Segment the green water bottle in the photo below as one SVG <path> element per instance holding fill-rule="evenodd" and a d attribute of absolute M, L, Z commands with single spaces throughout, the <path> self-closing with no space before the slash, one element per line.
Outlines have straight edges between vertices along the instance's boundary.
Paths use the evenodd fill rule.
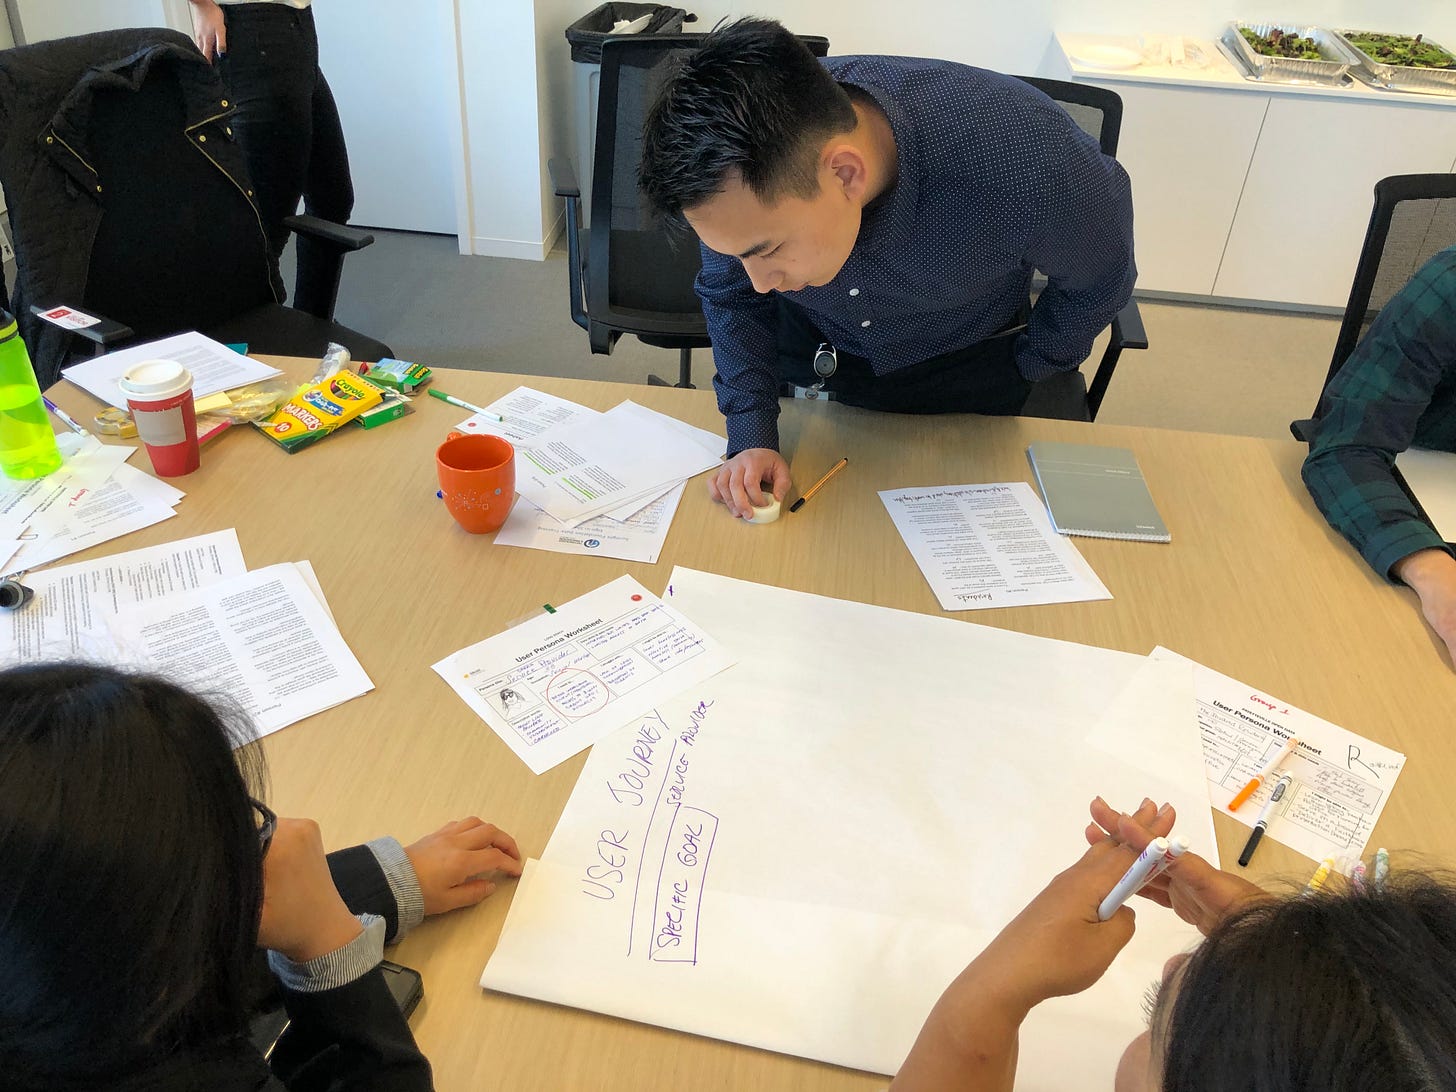
<path fill-rule="evenodd" d="M 13 479 L 31 479 L 41 477 L 57 469 L 62 461 L 52 426 L 25 346 L 19 335 L 15 318 L 0 308 L 0 472 Z"/>

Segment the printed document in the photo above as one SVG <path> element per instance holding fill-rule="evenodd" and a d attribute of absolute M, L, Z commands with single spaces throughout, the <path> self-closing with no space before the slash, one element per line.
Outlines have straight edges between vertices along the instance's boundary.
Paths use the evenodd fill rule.
<path fill-rule="evenodd" d="M 374 687 L 296 564 L 281 564 L 157 600 L 140 603 L 108 619 L 108 625 L 123 660 L 159 673 L 182 685 L 227 695 L 249 716 L 258 735 L 265 735 L 369 691 Z"/>
<path fill-rule="evenodd" d="M 643 507 L 631 506 L 636 510 L 626 518 L 604 515 L 590 518 L 574 526 L 564 524 L 523 499 L 514 506 L 507 521 L 494 539 L 494 544 L 539 549 L 562 553 L 600 556 L 654 564 L 658 559 L 686 485 L 681 482 Z"/>
<path fill-rule="evenodd" d="M 601 416 L 600 411 L 522 385 L 509 394 L 485 407 L 487 411 L 501 417 L 502 421 L 495 421 L 489 415 L 475 414 L 456 426 L 461 431 L 502 436 L 515 444 L 528 442 L 557 425 Z"/>
<path fill-rule="evenodd" d="M 1074 545 L 1053 529 L 1045 508 L 1028 483 L 1001 483 L 888 490 L 879 493 L 896 527 L 945 611 L 1109 599 L 1113 598 Z"/>
<path fill-rule="evenodd" d="M 541 859 L 529 861 L 482 979 L 483 987 L 877 1073 L 895 1072 L 940 992 L 1048 882 L 1084 853 L 1089 801 L 1096 795 L 1129 810 L 1147 794 L 1173 804 L 1197 854 L 1214 853 L 1190 675 L 1137 656 L 937 617 L 832 599 L 676 568 L 664 601 L 723 642 L 738 664 L 643 711 L 593 748 Z M 1199 934 L 1173 914 L 1140 900 L 1136 934 L 1101 980 L 1084 993 L 1038 1005 L 1022 1027 L 1018 1090 L 1111 1089 L 1118 1057 L 1144 1024 L 1138 1003 L 1168 957 L 1195 944 Z M 1146 770 L 1121 758 L 1128 751 L 1145 752 Z M 1119 717 L 1094 730 L 1100 712 L 1111 708 Z"/>
<path fill-rule="evenodd" d="M 1371 834 L 1395 786 L 1407 757 L 1355 734 L 1161 647 L 1152 657 L 1193 665 L 1210 804 L 1251 829 L 1277 780 L 1272 775 L 1236 813 L 1227 807 L 1233 796 L 1275 756 L 1289 737 L 1298 737 L 1298 747 L 1281 768 L 1293 774 L 1293 783 L 1273 813 L 1266 836 L 1316 860 L 1332 856 L 1344 873 L 1364 854 Z"/>
<path fill-rule="evenodd" d="M 33 569 L 49 562 L 170 518 L 175 514 L 174 507 L 184 493 L 129 465 L 122 465 L 98 487 L 63 491 L 33 515 L 22 547 L 12 564 L 17 568 Z"/>
<path fill-rule="evenodd" d="M 452 655 L 432 667 L 536 774 L 543 773 L 687 688 L 697 686 L 734 662 L 717 642 L 630 577 L 623 576 L 599 589 Z"/>
<path fill-rule="evenodd" d="M 219 391 L 228 390 L 282 374 L 280 370 L 247 357 L 197 332 L 188 332 L 144 344 L 120 349 L 63 369 L 61 375 L 98 398 L 120 409 L 127 409 L 127 401 L 117 382 L 129 368 L 141 362 L 158 359 L 170 360 L 185 366 L 193 375 L 193 398 L 198 399 Z"/>
<path fill-rule="evenodd" d="M 0 615 L 0 663 L 71 658 L 114 659 L 114 647 L 106 620 L 138 604 L 244 575 L 246 568 L 235 530 L 228 530 L 30 574 L 25 583 L 36 593 L 27 607 Z"/>
<path fill-rule="evenodd" d="M 599 416 L 556 427 L 517 451 L 517 490 L 522 496 L 560 521 L 573 522 L 614 509 L 634 498 L 642 497 L 642 503 L 676 483 L 716 466 L 719 460 L 679 423 L 671 423 L 662 416 L 628 401 Z"/>

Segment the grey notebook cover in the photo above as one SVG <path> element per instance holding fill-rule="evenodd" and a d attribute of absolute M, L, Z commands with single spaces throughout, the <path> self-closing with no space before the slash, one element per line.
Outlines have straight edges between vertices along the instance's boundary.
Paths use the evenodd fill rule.
<path fill-rule="evenodd" d="M 1170 542 L 1170 535 L 1155 506 L 1132 451 L 1122 448 L 1060 443 L 1038 442 L 1029 446 L 1028 455 L 1054 527 L 1062 534 L 1156 542 Z"/>

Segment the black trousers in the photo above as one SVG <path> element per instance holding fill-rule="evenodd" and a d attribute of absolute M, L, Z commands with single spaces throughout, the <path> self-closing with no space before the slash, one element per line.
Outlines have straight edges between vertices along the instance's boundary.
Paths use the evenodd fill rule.
<path fill-rule="evenodd" d="M 877 377 L 866 359 L 839 350 L 837 369 L 823 387 L 838 401 L 863 408 L 911 414 L 970 413 L 993 415 L 1022 415 L 1086 420 L 1085 383 L 1077 370 L 1035 384 L 1023 378 L 1017 368 L 1013 349 L 1030 313 L 1029 306 L 1004 331 L 977 343 Z M 815 349 L 825 338 L 799 306 L 779 297 L 778 368 L 782 394 L 791 394 L 789 386 L 809 387 L 819 379 L 811 367 Z"/>
<path fill-rule="evenodd" d="M 251 3 L 222 6 L 226 24 L 226 52 L 218 68 L 237 110 L 231 125 L 244 154 L 274 259 L 280 255 L 290 235 L 282 220 L 295 213 L 301 196 L 305 213 L 345 224 L 353 208 L 354 195 L 346 147 L 336 104 L 318 64 L 318 44 L 312 11 L 279 4 Z M 324 251 L 316 242 L 300 237 L 294 306 L 315 312 L 328 302 L 316 297 L 331 288 L 320 275 Z"/>

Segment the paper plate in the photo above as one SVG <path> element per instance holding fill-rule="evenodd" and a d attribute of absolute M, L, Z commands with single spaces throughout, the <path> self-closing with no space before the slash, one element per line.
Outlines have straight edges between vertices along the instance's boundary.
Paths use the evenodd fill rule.
<path fill-rule="evenodd" d="M 1138 50 L 1127 47 L 1114 45 L 1094 45 L 1090 44 L 1080 48 L 1069 56 L 1072 62 L 1086 68 L 1105 70 L 1124 70 L 1137 67 L 1143 63 L 1143 56 Z"/>

